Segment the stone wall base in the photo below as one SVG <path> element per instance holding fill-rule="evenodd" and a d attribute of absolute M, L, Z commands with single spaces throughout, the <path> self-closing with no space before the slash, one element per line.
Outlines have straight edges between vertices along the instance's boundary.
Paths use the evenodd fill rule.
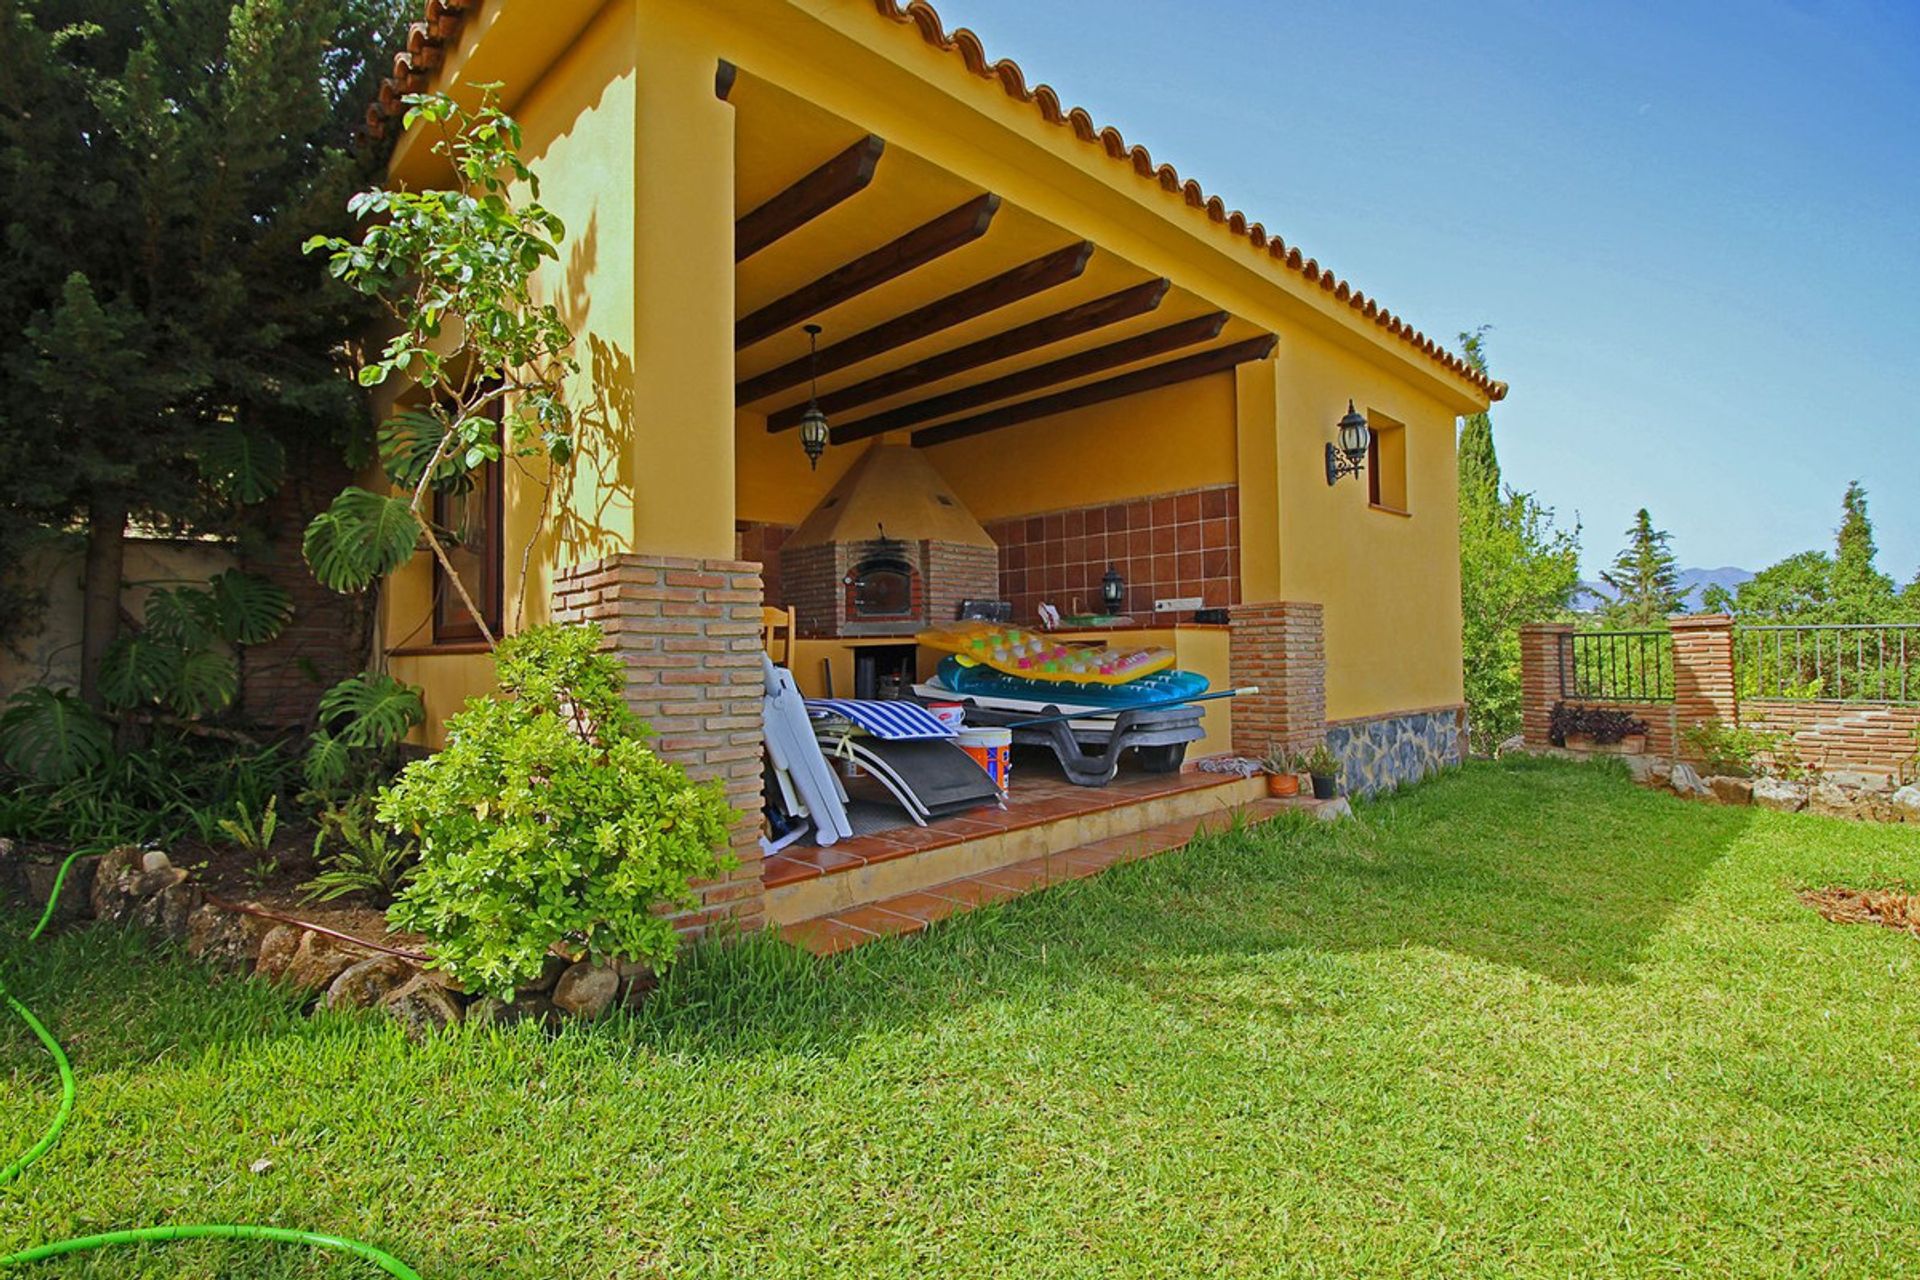
<path fill-rule="evenodd" d="M 1394 713 L 1329 723 L 1326 730 L 1326 744 L 1343 765 L 1342 784 L 1350 794 L 1369 796 L 1423 780 L 1462 762 L 1466 752 L 1465 711 L 1463 705 Z"/>

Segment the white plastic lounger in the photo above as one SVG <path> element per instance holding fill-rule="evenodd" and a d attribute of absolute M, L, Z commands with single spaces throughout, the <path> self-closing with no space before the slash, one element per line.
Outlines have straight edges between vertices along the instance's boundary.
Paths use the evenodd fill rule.
<path fill-rule="evenodd" d="M 860 736 L 845 729 L 820 727 L 822 749 L 854 759 L 896 799 L 916 825 L 968 809 L 1005 804 L 998 787 L 978 762 L 951 742 L 939 740 L 890 741 Z"/>
<path fill-rule="evenodd" d="M 825 847 L 853 834 L 846 807 L 846 795 L 823 755 L 802 700 L 790 672 L 773 664 L 763 653 L 764 700 L 763 725 L 768 750 L 776 769 L 782 771 L 790 780 L 815 828 L 817 842 Z"/>

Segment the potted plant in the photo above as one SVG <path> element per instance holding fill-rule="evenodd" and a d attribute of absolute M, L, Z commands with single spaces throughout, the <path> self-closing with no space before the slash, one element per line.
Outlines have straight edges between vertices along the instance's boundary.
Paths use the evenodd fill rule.
<path fill-rule="evenodd" d="M 1342 771 L 1341 763 L 1322 742 L 1306 755 L 1301 763 L 1311 777 L 1312 792 L 1315 799 L 1325 800 L 1335 798 L 1338 791 L 1338 780 Z"/>
<path fill-rule="evenodd" d="M 1277 747 L 1270 747 L 1269 751 L 1260 761 L 1265 777 L 1269 797 L 1286 798 L 1297 796 L 1300 788 L 1299 769 L 1298 761 L 1292 753 Z"/>

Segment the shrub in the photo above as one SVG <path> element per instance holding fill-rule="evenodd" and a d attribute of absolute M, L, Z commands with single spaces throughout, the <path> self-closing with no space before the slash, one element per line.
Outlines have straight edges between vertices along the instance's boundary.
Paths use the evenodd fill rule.
<path fill-rule="evenodd" d="M 1318 744 L 1309 752 L 1299 759 L 1299 763 L 1312 776 L 1325 778 L 1338 778 L 1343 770 L 1342 763 L 1330 750 L 1324 742 Z"/>
<path fill-rule="evenodd" d="M 379 802 L 379 820 L 418 840 L 422 862 L 389 914 L 395 925 L 426 935 L 434 964 L 471 989 L 503 996 L 539 975 L 545 956 L 556 946 L 601 960 L 641 959 L 663 968 L 672 959 L 678 936 L 656 907 L 695 904 L 691 883 L 729 868 L 732 855 L 721 855 L 731 814 L 719 784 L 693 784 L 679 767 L 660 759 L 643 742 L 648 729 L 621 701 L 626 673 L 617 659 L 601 652 L 598 628 L 543 626 L 503 640 L 496 654 L 500 698 L 475 699 L 449 721 L 447 746 L 435 756 L 409 766 Z"/>
<path fill-rule="evenodd" d="M 1785 777 L 1803 772 L 1793 752 L 1784 749 L 1788 735 L 1748 727 L 1701 721 L 1689 727 L 1681 734 L 1685 754 L 1697 760 L 1708 773 L 1750 778 L 1759 772 L 1762 757 L 1770 757 L 1781 763 Z"/>
<path fill-rule="evenodd" d="M 1568 735 L 1588 735 L 1598 744 L 1616 744 L 1631 736 L 1645 735 L 1648 731 L 1648 724 L 1626 712 L 1609 708 L 1577 706 L 1558 702 L 1550 715 L 1549 739 L 1555 746 L 1565 746 Z"/>

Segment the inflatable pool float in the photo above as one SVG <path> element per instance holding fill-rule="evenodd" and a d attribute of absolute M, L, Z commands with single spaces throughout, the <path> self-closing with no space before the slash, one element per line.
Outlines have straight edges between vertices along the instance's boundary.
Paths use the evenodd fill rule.
<path fill-rule="evenodd" d="M 996 623 L 969 621 L 929 629 L 916 636 L 918 644 L 963 657 L 975 665 L 1039 683 L 1066 682 L 1081 686 L 1121 686 L 1173 667 L 1176 658 L 1171 650 L 1159 647 L 1118 648 L 1110 645 L 1069 645 L 1038 631 Z"/>
<path fill-rule="evenodd" d="M 1209 680 L 1199 673 L 1166 669 L 1119 684 L 1108 682 L 1079 682 L 1064 677 L 1041 679 L 1010 675 L 986 665 L 975 664 L 957 654 L 941 659 L 935 679 L 939 687 L 961 697 L 1011 700 L 1043 706 L 1050 704 L 1066 709 L 1091 709 L 1114 710 L 1153 705 L 1172 705 L 1208 692 Z"/>

